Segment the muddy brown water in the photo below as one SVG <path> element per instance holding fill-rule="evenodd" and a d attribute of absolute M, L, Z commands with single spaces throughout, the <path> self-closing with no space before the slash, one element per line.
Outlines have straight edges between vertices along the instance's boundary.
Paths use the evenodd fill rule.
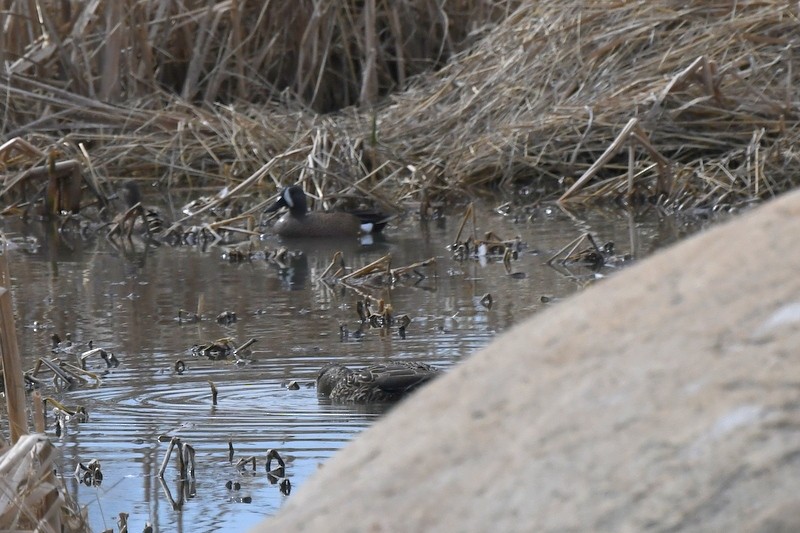
<path fill-rule="evenodd" d="M 69 421 L 62 436 L 56 436 L 51 415 L 47 431 L 58 447 L 68 490 L 86 507 L 93 532 L 115 527 L 119 513 L 129 513 L 129 529 L 139 532 L 148 521 L 156 531 L 242 531 L 277 511 L 287 498 L 263 471 L 266 452 L 273 447 L 283 456 L 294 492 L 334 453 L 381 416 L 383 409 L 333 405 L 319 400 L 311 384 L 320 366 L 329 360 L 358 365 L 389 360 L 421 360 L 447 370 L 517 322 L 663 246 L 703 227 L 707 222 L 649 212 L 639 216 L 623 212 L 595 212 L 584 216 L 568 215 L 557 209 L 538 209 L 533 216 L 503 216 L 487 208 L 477 210 L 478 229 L 510 237 L 519 235 L 526 246 L 511 266 L 516 275 L 510 277 L 499 259 L 457 261 L 447 248 L 461 223 L 457 214 L 423 224 L 411 216 L 387 228 L 384 239 L 369 245 L 354 241 L 289 243 L 305 255 L 286 270 L 262 260 L 234 264 L 224 261 L 220 247 L 142 247 L 126 257 L 103 240 L 58 239 L 42 224 L 3 220 L 4 236 L 18 242 L 25 234 L 36 243 L 8 251 L 20 349 L 27 369 L 40 357 L 51 357 L 51 336 L 69 334 L 77 347 L 60 357 L 76 360 L 88 341 L 115 354 L 121 365 L 107 370 L 100 359 L 90 359 L 89 368 L 102 373 L 101 385 L 64 391 L 45 386 L 41 392 L 70 406 L 84 405 L 89 413 L 88 422 Z M 358 335 L 357 291 L 340 286 L 330 287 L 316 280 L 336 250 L 343 250 L 348 266 L 361 266 L 391 251 L 394 266 L 436 257 L 436 266 L 424 270 L 428 277 L 389 288 L 362 288 L 363 292 L 391 303 L 396 314 L 407 314 L 412 320 L 404 339 L 396 330 L 369 329 Z M 566 271 L 545 265 L 546 258 L 587 230 L 603 241 L 614 241 L 619 254 L 630 254 L 633 260 L 596 272 L 578 265 Z M 168 467 L 162 484 L 157 475 L 169 444 L 157 440 L 160 435 L 178 436 L 196 449 L 196 481 L 182 484 L 173 461 Z M 238 343 L 257 338 L 247 364 L 192 356 L 191 346 L 229 336 Z M 104 477 L 100 487 L 85 486 L 72 476 L 77 464 L 99 459 Z M 196 310 L 200 294 L 204 300 L 203 321 L 180 325 L 176 320 L 179 308 Z M 229 461 L 228 440 L 233 442 L 235 458 L 257 456 L 257 471 L 238 471 Z M 225 311 L 236 313 L 236 323 L 220 325 L 213 318 Z M 209 379 L 219 390 L 218 406 L 212 405 Z M 187 370 L 180 375 L 173 369 L 177 360 L 184 360 Z M 494 303 L 489 310 L 479 301 L 488 292 Z M 262 243 L 273 248 L 281 243 L 269 236 Z M 342 339 L 340 325 L 345 324 L 351 335 Z M 300 390 L 289 390 L 285 384 L 294 379 Z"/>

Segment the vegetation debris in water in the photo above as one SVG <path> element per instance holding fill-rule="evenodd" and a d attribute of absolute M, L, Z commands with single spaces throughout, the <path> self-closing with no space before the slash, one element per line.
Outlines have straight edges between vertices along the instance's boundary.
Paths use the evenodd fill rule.
<path fill-rule="evenodd" d="M 87 486 L 99 487 L 102 483 L 103 477 L 99 460 L 93 459 L 86 465 L 79 462 L 75 471 L 75 477 L 79 479 Z"/>
<path fill-rule="evenodd" d="M 250 355 L 252 345 L 258 340 L 254 338 L 249 339 L 240 346 L 238 346 L 233 338 L 228 337 L 224 337 L 214 341 L 192 346 L 190 352 L 195 356 L 202 356 L 212 360 L 218 360 L 226 358 L 233 355 L 239 360 L 245 356 Z"/>
<path fill-rule="evenodd" d="M 597 271 L 606 266 L 613 266 L 629 259 L 629 257 L 616 254 L 614 242 L 608 241 L 600 247 L 595 239 L 590 233 L 584 233 L 563 247 L 548 259 L 547 264 L 551 266 L 557 263 L 563 266 L 576 265 L 585 266 L 595 271 Z M 578 249 L 584 241 L 588 241 L 590 245 L 589 247 Z"/>
<path fill-rule="evenodd" d="M 229 325 L 234 323 L 238 320 L 235 312 L 227 310 L 219 314 L 216 319 L 217 323 L 224 325 Z"/>
<path fill-rule="evenodd" d="M 212 395 L 212 405 L 216 406 L 217 405 L 218 395 L 218 390 L 216 386 L 213 381 L 209 380 L 207 380 L 210 386 Z"/>
<path fill-rule="evenodd" d="M 159 478 L 163 480 L 172 453 L 175 451 L 178 464 L 179 475 L 182 480 L 195 478 L 196 466 L 196 453 L 193 446 L 184 442 L 178 437 L 161 435 L 158 440 L 161 442 L 169 441 L 169 445 L 158 473 Z"/>
<path fill-rule="evenodd" d="M 406 331 L 411 322 L 411 318 L 406 314 L 395 317 L 393 306 L 382 299 L 378 299 L 377 304 L 377 309 L 373 311 L 373 300 L 370 296 L 366 296 L 363 300 L 357 300 L 356 305 L 356 312 L 359 319 L 359 326 L 352 334 L 345 323 L 339 325 L 340 340 L 348 340 L 351 335 L 358 339 L 362 338 L 365 332 L 369 329 L 378 329 L 386 333 L 392 326 L 397 326 L 399 336 L 404 339 L 406 334 Z"/>

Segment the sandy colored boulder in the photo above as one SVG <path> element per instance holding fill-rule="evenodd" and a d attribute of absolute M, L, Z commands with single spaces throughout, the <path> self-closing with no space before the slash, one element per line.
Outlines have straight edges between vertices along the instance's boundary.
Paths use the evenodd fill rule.
<path fill-rule="evenodd" d="M 340 452 L 290 498 L 284 508 L 255 531 L 563 531 L 784 531 L 800 523 L 796 498 L 800 487 L 800 193 L 792 193 L 668 249 L 523 322 L 399 406 Z"/>

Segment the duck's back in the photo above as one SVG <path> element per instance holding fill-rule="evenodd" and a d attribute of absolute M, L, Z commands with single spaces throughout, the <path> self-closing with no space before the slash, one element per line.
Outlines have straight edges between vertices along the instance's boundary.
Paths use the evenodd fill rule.
<path fill-rule="evenodd" d="M 424 363 L 403 361 L 395 361 L 381 364 L 370 365 L 362 369 L 353 371 L 337 364 L 329 364 L 323 368 L 317 381 L 319 393 L 329 397 L 333 402 L 362 404 L 371 403 L 390 403 L 398 401 L 420 386 L 433 379 L 441 373 L 437 369 Z"/>

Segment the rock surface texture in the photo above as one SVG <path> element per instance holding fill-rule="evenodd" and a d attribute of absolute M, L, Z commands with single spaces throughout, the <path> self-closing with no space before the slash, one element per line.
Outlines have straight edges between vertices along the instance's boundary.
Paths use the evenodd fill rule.
<path fill-rule="evenodd" d="M 423 531 L 576 531 L 796 531 L 800 524 L 800 294 L 800 193 L 791 193 L 662 252 L 525 321 L 404 402 L 330 460 L 288 500 L 283 510 L 254 531 L 418 532 Z"/>

